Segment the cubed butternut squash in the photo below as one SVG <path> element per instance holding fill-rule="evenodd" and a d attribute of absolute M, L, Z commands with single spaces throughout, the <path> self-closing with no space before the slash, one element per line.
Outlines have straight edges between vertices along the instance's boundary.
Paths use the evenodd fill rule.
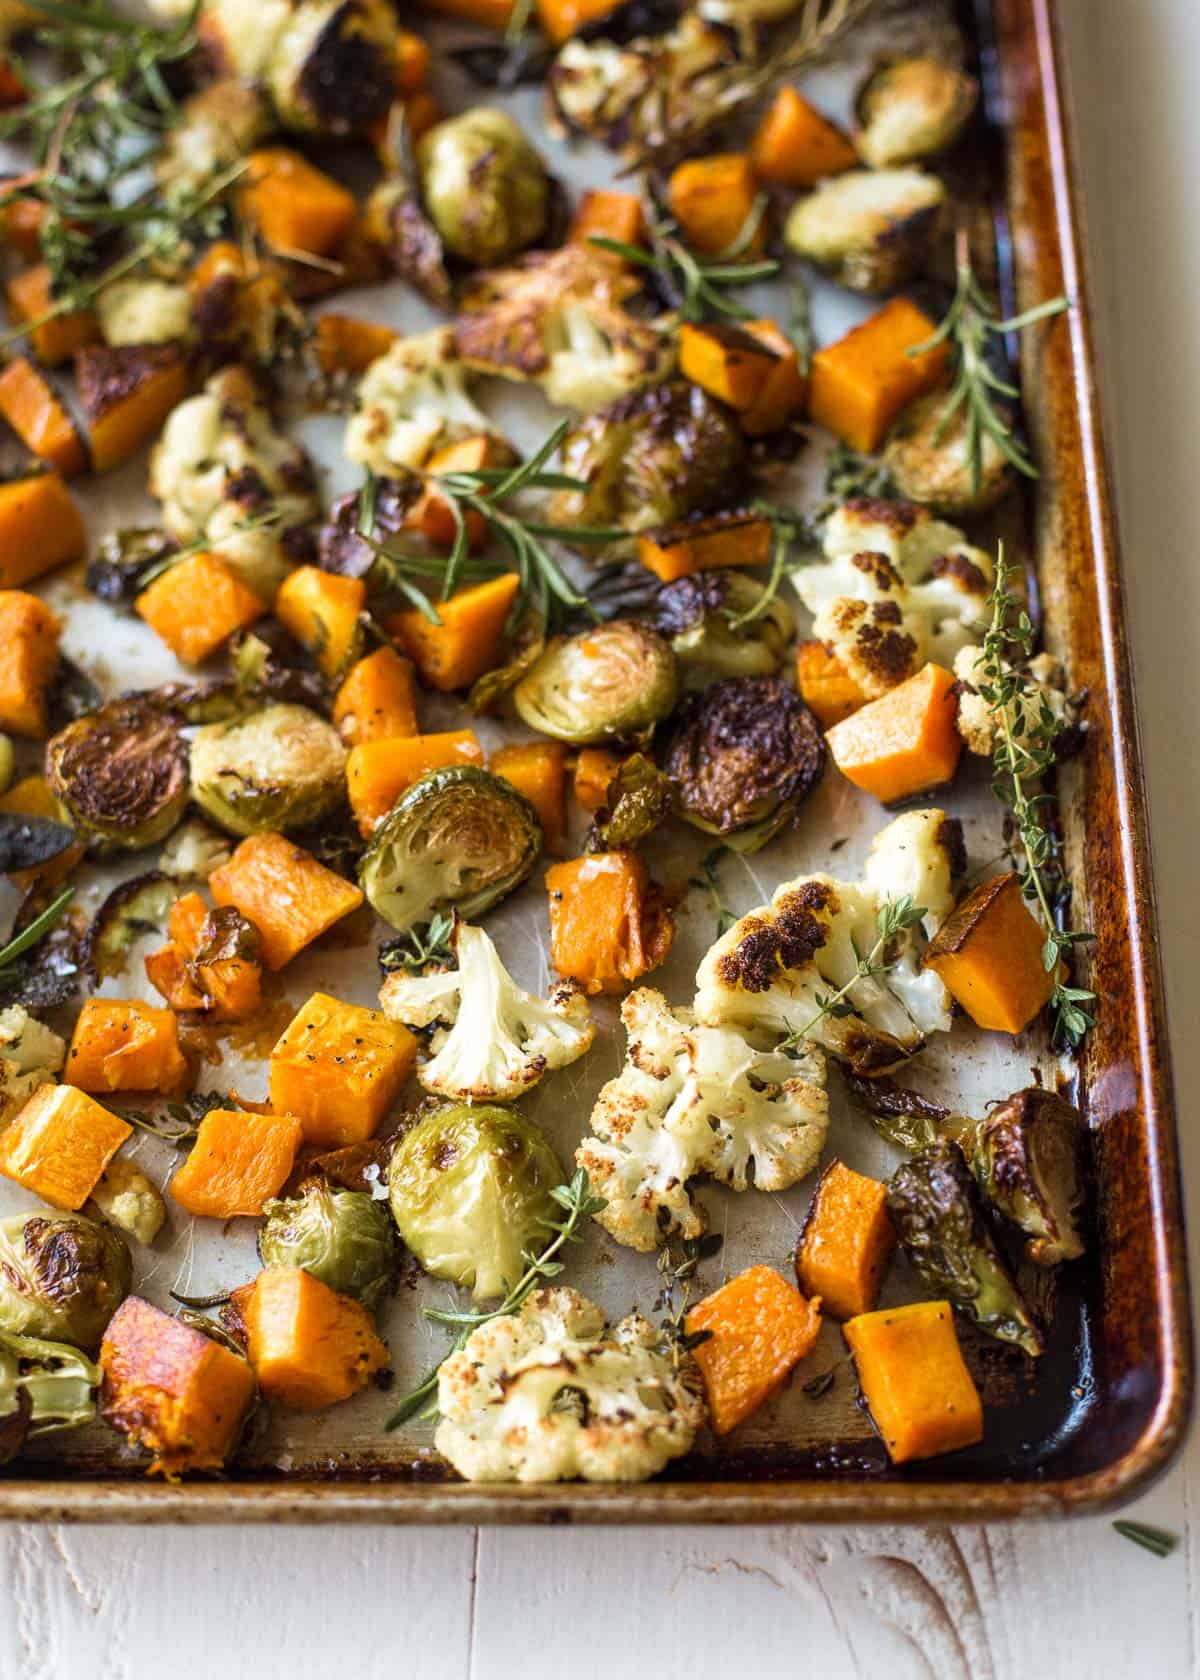
<path fill-rule="evenodd" d="M 85 556 L 87 543 L 86 532 L 80 510 L 59 475 L 54 472 L 46 472 L 0 484 L 0 588 L 11 590 L 60 565 L 77 561 Z"/>
<path fill-rule="evenodd" d="M 415 608 L 387 618 L 385 626 L 414 664 L 423 683 L 437 691 L 448 692 L 468 688 L 478 677 L 501 661 L 506 624 L 521 583 L 517 574 L 508 573 L 456 592 L 450 599 L 435 603 L 441 623 L 433 624 Z"/>
<path fill-rule="evenodd" d="M 543 827 L 548 851 L 557 856 L 561 851 L 565 840 L 566 818 L 566 773 L 567 749 L 564 743 L 552 741 L 538 741 L 508 745 L 498 750 L 490 760 L 489 769 L 523 794 L 535 808 Z"/>
<path fill-rule="evenodd" d="M 899 413 L 917 396 L 939 384 L 945 372 L 949 351 L 945 343 L 916 355 L 908 353 L 932 337 L 936 325 L 906 298 L 897 297 L 834 343 L 817 350 L 813 356 L 809 387 L 809 409 L 812 419 L 859 452 L 872 453 L 878 449 Z"/>
<path fill-rule="evenodd" d="M 0 61 L 0 109 L 9 110 L 25 103 L 29 96 L 29 90 L 23 78 L 10 58 L 4 56 Z"/>
<path fill-rule="evenodd" d="M 357 216 L 357 203 L 349 191 L 295 152 L 281 146 L 251 152 L 240 186 L 239 207 L 243 216 L 271 249 L 280 254 L 331 255 L 351 231 Z"/>
<path fill-rule="evenodd" d="M 269 832 L 248 837 L 239 844 L 229 861 L 213 872 L 208 885 L 217 905 L 233 905 L 257 928 L 261 936 L 263 961 L 272 972 L 284 967 L 297 953 L 364 902 L 360 889 L 320 863 L 317 859 L 281 834 Z"/>
<path fill-rule="evenodd" d="M 582 748 L 578 754 L 573 779 L 573 791 L 575 799 L 584 810 L 595 812 L 606 804 L 609 787 L 621 764 L 624 755 L 615 749 L 596 746 Z"/>
<path fill-rule="evenodd" d="M 47 209 L 41 200 L 30 195 L 21 195 L 11 199 L 0 212 L 0 237 L 9 250 L 29 264 L 35 264 L 41 255 L 41 235 Z"/>
<path fill-rule="evenodd" d="M 213 1109 L 202 1118 L 193 1147 L 170 1181 L 169 1190 L 174 1200 L 190 1214 L 222 1220 L 240 1216 L 259 1217 L 265 1202 L 279 1193 L 291 1173 L 304 1134 L 299 1121 L 291 1115 L 234 1110 Z"/>
<path fill-rule="evenodd" d="M 742 430 L 751 437 L 763 436 L 778 431 L 804 410 L 808 394 L 808 373 L 801 367 L 799 354 L 794 344 L 774 321 L 764 319 L 745 322 L 745 332 L 777 353 L 774 365 L 753 401 L 741 411 L 739 419 Z"/>
<path fill-rule="evenodd" d="M 120 1091 L 153 1092 L 174 1096 L 190 1084 L 189 1067 L 179 1045 L 177 1017 L 170 1011 L 137 1000 L 91 997 L 85 1001 L 72 1035 L 62 1076 L 64 1082 L 89 1092 L 106 1093 Z"/>
<path fill-rule="evenodd" d="M 349 746 L 383 739 L 412 737 L 418 734 L 414 673 L 411 662 L 386 644 L 355 663 L 340 686 L 333 707 L 333 722 Z"/>
<path fill-rule="evenodd" d="M 514 458 L 505 442 L 492 434 L 481 434 L 459 440 L 435 452 L 425 464 L 424 471 L 430 478 L 461 472 L 476 472 L 485 468 L 511 465 Z M 424 490 L 405 515 L 404 527 L 421 533 L 432 545 L 449 550 L 457 538 L 457 525 L 451 505 L 435 485 L 427 480 Z M 467 510 L 464 521 L 469 547 L 474 551 L 482 547 L 486 539 L 486 525 L 481 515 L 473 510 Z"/>
<path fill-rule="evenodd" d="M 251 1286 L 237 1292 L 237 1303 L 246 1331 L 247 1354 L 262 1393 L 268 1400 L 302 1411 L 315 1411 L 352 1397 L 378 1372 L 390 1364 L 389 1350 L 376 1333 L 371 1313 L 355 1299 L 338 1293 L 300 1267 L 280 1267 L 263 1270 Z"/>
<path fill-rule="evenodd" d="M 215 654 L 233 634 L 255 622 L 266 610 L 265 604 L 230 563 L 214 552 L 196 551 L 167 568 L 136 598 L 136 611 L 183 664 L 200 664 Z"/>
<path fill-rule="evenodd" d="M 836 1319 L 848 1319 L 873 1310 L 897 1239 L 886 1207 L 887 1185 L 853 1171 L 836 1159 L 825 1168 L 815 1190 L 796 1250 L 797 1281 L 803 1295 L 820 1298 L 823 1312 Z"/>
<path fill-rule="evenodd" d="M 963 744 L 956 726 L 957 706 L 954 674 L 931 662 L 915 675 L 859 709 L 827 731 L 826 739 L 832 758 L 843 776 L 887 804 L 948 783 L 954 777 Z"/>
<path fill-rule="evenodd" d="M 55 1206 L 72 1212 L 82 1207 L 120 1146 L 133 1134 L 131 1126 L 69 1083 L 39 1086 L 0 1135 L 0 1173 Z"/>
<path fill-rule="evenodd" d="M 646 223 L 641 199 L 637 194 L 603 189 L 593 189 L 583 193 L 571 223 L 568 238 L 570 243 L 588 245 L 592 237 L 601 237 L 632 246 L 644 246 L 646 239 Z"/>
<path fill-rule="evenodd" d="M 670 175 L 667 193 L 669 207 L 686 244 L 699 255 L 715 257 L 734 253 L 750 259 L 760 255 L 765 245 L 765 217 L 750 230 L 759 190 L 747 153 L 725 153 L 690 159 L 678 165 Z"/>
<path fill-rule="evenodd" d="M 368 740 L 352 748 L 347 758 L 347 784 L 350 805 L 362 834 L 369 835 L 403 792 L 424 774 L 453 764 L 484 764 L 483 748 L 472 730 L 460 730 L 434 734 Z"/>
<path fill-rule="evenodd" d="M 1045 965 L 1046 932 L 1025 902 L 1019 876 L 1011 871 L 980 882 L 956 906 L 927 947 L 925 962 L 938 976 L 976 1024 L 984 1028 L 1015 1034 L 1024 1030 L 1048 1003 L 1056 982 L 1056 972 Z"/>
<path fill-rule="evenodd" d="M 173 943 L 144 955 L 144 970 L 149 981 L 163 998 L 169 1008 L 177 1012 L 198 1011 L 203 1009 L 206 1000 L 192 976 L 185 958 Z"/>
<path fill-rule="evenodd" d="M 867 703 L 868 697 L 855 682 L 836 655 L 827 645 L 817 640 L 807 640 L 800 643 L 797 650 L 797 678 L 801 696 L 824 728 L 829 729 L 854 713 Z"/>
<path fill-rule="evenodd" d="M 950 1452 L 978 1442 L 984 1437 L 981 1399 L 961 1354 L 949 1301 L 926 1301 L 852 1317 L 842 1329 L 854 1358 L 861 1390 L 892 1461 L 897 1464 Z"/>
<path fill-rule="evenodd" d="M 637 558 L 665 583 L 705 570 L 766 565 L 771 557 L 773 534 L 770 520 L 750 512 L 736 511 L 688 519 L 648 532 L 637 539 Z"/>
<path fill-rule="evenodd" d="M 317 992 L 300 1009 L 272 1050 L 270 1061 L 270 1100 L 273 1107 L 297 1117 L 306 1142 L 330 1148 L 362 1142 L 374 1135 L 415 1065 L 417 1041 L 407 1028 L 375 1011 Z"/>
<path fill-rule="evenodd" d="M 688 1313 L 685 1323 L 688 1335 L 707 1330 L 711 1334 L 693 1350 L 705 1383 L 712 1427 L 717 1435 L 726 1435 L 781 1390 L 793 1368 L 811 1349 L 821 1328 L 820 1301 L 806 1299 L 771 1267 L 755 1265 L 727 1282 Z"/>
<path fill-rule="evenodd" d="M 431 52 L 428 44 L 422 37 L 407 29 L 400 29 L 397 34 L 395 52 L 395 83 L 397 91 L 402 94 L 419 92 L 427 82 L 431 61 Z"/>
<path fill-rule="evenodd" d="M 315 348 L 320 367 L 327 374 L 361 375 L 376 359 L 385 354 L 397 337 L 396 330 L 360 318 L 338 313 L 328 313 L 315 322 Z"/>
<path fill-rule="evenodd" d="M 174 1011 L 206 1011 L 216 1020 L 244 1021 L 257 1012 L 261 1002 L 261 963 L 256 959 L 262 941 L 253 925 L 230 905 L 210 912 L 199 894 L 193 891 L 176 900 L 168 919 L 168 945 L 144 957 L 146 975 Z"/>
<path fill-rule="evenodd" d="M 189 381 L 188 364 L 180 348 L 171 344 L 99 346 L 78 351 L 74 362 L 81 404 L 87 424 L 92 468 L 98 475 L 116 469 L 159 435 L 169 413 L 187 396 Z"/>
<path fill-rule="evenodd" d="M 55 469 L 64 477 L 75 476 L 83 471 L 87 463 L 87 454 L 75 424 L 47 378 L 27 357 L 15 357 L 0 373 L 0 414 L 33 455 Z"/>
<path fill-rule="evenodd" d="M 280 585 L 274 601 L 274 614 L 301 646 L 311 652 L 321 673 L 335 681 L 359 655 L 363 639 L 362 617 L 366 604 L 367 590 L 363 579 L 342 576 L 311 565 L 297 567 Z"/>
<path fill-rule="evenodd" d="M 792 87 L 781 88 L 750 143 L 750 159 L 755 174 L 760 181 L 795 188 L 808 188 L 827 177 L 856 167 L 858 159 L 853 143 L 837 126 L 819 112 Z"/>
<path fill-rule="evenodd" d="M 58 665 L 61 625 L 57 616 L 38 597 L 20 590 L 0 590 L 0 730 L 31 739 L 43 739 L 48 729 L 48 693 Z"/>
<path fill-rule="evenodd" d="M 613 851 L 555 864 L 544 877 L 548 893 L 552 964 L 562 977 L 577 980 L 588 994 L 619 994 L 664 961 L 674 936 L 674 924 L 640 857 L 630 851 Z"/>
<path fill-rule="evenodd" d="M 740 325 L 729 321 L 694 323 L 684 321 L 679 328 L 679 367 L 685 378 L 737 411 L 751 408 L 764 387 L 779 357 L 775 351 Z"/>
<path fill-rule="evenodd" d="M 54 312 L 51 272 L 47 264 L 41 263 L 12 275 L 6 285 L 6 298 L 10 319 L 15 326 L 28 325 L 28 340 L 36 358 L 46 366 L 57 366 L 70 360 L 77 350 L 100 341 L 99 320 L 90 309 Z"/>
<path fill-rule="evenodd" d="M 103 1376 L 101 1413 L 110 1427 L 153 1456 L 148 1473 L 174 1477 L 190 1471 L 211 1471 L 221 1469 L 236 1445 L 255 1392 L 255 1378 L 249 1363 L 209 1336 L 136 1296 L 127 1297 L 107 1327 L 98 1358 Z"/>
<path fill-rule="evenodd" d="M 550 40 L 556 44 L 562 44 L 586 25 L 607 16 L 616 9 L 619 0 L 536 0 L 539 20 Z M 498 7 L 511 4 L 511 0 L 483 0 L 486 4 Z M 479 0 L 450 0 L 451 5 L 476 4 Z M 436 9 L 443 9 L 447 0 L 431 0 Z"/>

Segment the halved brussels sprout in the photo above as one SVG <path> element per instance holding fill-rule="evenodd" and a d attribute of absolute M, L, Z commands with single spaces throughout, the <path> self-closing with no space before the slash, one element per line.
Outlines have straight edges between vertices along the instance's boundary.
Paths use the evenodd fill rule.
<path fill-rule="evenodd" d="M 30 1437 L 51 1431 L 79 1427 L 94 1420 L 101 1370 L 78 1349 L 55 1341 L 0 1332 L 0 1465 L 14 1459 Z"/>
<path fill-rule="evenodd" d="M 946 425 L 942 423 L 948 396 L 943 388 L 919 397 L 902 412 L 887 440 L 882 459 L 897 494 L 905 500 L 927 506 L 945 517 L 956 518 L 986 511 L 996 504 L 1015 482 L 1015 472 L 990 432 L 982 431 L 979 485 L 975 486 L 968 449 L 965 408 L 960 407 Z"/>
<path fill-rule="evenodd" d="M 954 143 L 975 108 L 979 90 L 974 78 L 932 57 L 902 58 L 876 66 L 856 94 L 855 111 L 859 126 L 855 144 L 864 160 L 876 170 L 912 163 L 943 151 Z"/>
<path fill-rule="evenodd" d="M 352 1296 L 373 1312 L 393 1282 L 396 1253 L 396 1232 L 386 1205 L 365 1192 L 335 1187 L 321 1181 L 309 1181 L 295 1197 L 268 1201 L 264 1206 L 265 1220 L 258 1237 L 259 1254 L 265 1267 L 301 1267 L 336 1292 Z"/>
<path fill-rule="evenodd" d="M 319 821 L 344 801 L 346 748 L 331 725 L 305 706 L 277 703 L 243 719 L 206 725 L 193 738 L 191 753 L 192 796 L 203 811 L 228 832 L 242 836 L 272 830 L 288 833 Z"/>
<path fill-rule="evenodd" d="M 76 720 L 51 738 L 46 747 L 46 774 L 50 787 L 66 809 L 80 839 L 96 839 L 122 849 L 142 849 L 162 841 L 181 820 L 189 798 L 188 748 L 173 716 L 150 696 L 135 695 L 111 702 Z"/>
<path fill-rule="evenodd" d="M 686 701 L 680 712 L 666 752 L 665 767 L 676 787 L 678 813 L 696 828 L 722 838 L 730 847 L 745 852 L 757 850 L 779 831 L 821 779 L 826 757 L 823 735 L 814 717 L 792 688 L 776 677 L 728 678 Z"/>
<path fill-rule="evenodd" d="M 892 290 L 925 268 L 947 196 L 942 182 L 916 168 L 885 170 L 857 170 L 830 178 L 794 205 L 784 229 L 787 247 L 829 272 L 834 279 L 851 290 L 874 293 Z"/>
<path fill-rule="evenodd" d="M 378 826 L 359 866 L 360 885 L 377 914 L 400 933 L 427 922 L 438 912 L 454 908 L 466 919 L 475 919 L 513 890 L 529 875 L 542 849 L 543 833 L 534 807 L 510 783 L 473 766 L 456 766 L 427 773 L 406 790 Z"/>
<path fill-rule="evenodd" d="M 678 693 L 677 659 L 665 639 L 649 626 L 633 621 L 614 620 L 568 637 L 553 637 L 540 658 L 512 692 L 515 709 L 524 722 L 541 733 L 574 745 L 644 736 L 673 709 Z"/>
<path fill-rule="evenodd" d="M 979 1190 L 959 1145 L 948 1138 L 927 1146 L 897 1168 L 888 1185 L 887 1208 L 902 1246 L 924 1283 L 937 1297 L 944 1297 L 988 1335 L 1022 1348 L 1031 1358 L 1041 1355 L 1045 1342 L 989 1229 Z"/>
<path fill-rule="evenodd" d="M 970 1167 L 986 1199 L 1027 1236 L 1026 1257 L 1035 1263 L 1046 1267 L 1081 1256 L 1085 1248 L 1079 1225 L 1084 1199 L 1083 1160 L 1084 1125 L 1078 1110 L 1051 1091 L 1033 1086 L 1011 1096 L 974 1125 L 970 1151 Z"/>
<path fill-rule="evenodd" d="M 545 1223 L 555 1216 L 556 1204 L 550 1192 L 563 1181 L 563 1171 L 553 1149 L 539 1129 L 515 1108 L 453 1104 L 433 1110 L 399 1141 L 392 1158 L 389 1177 L 391 1208 L 402 1239 L 428 1273 L 472 1289 L 477 1301 L 502 1297 L 525 1270 L 525 1254 L 541 1252 L 549 1238 Z"/>
<path fill-rule="evenodd" d="M 585 851 L 590 853 L 635 847 L 671 815 L 674 805 L 674 788 L 669 776 L 643 753 L 632 753 L 622 761 L 606 790 L 604 804 L 596 813 L 585 838 Z"/>
<path fill-rule="evenodd" d="M 480 266 L 496 263 L 535 243 L 546 227 L 549 198 L 549 178 L 541 158 L 511 116 L 497 109 L 477 108 L 431 127 L 418 143 L 416 154 L 425 206 L 446 248 L 457 256 Z"/>
<path fill-rule="evenodd" d="M 161 927 L 179 894 L 177 882 L 160 870 L 152 870 L 121 883 L 108 894 L 93 919 L 87 934 L 86 963 L 93 980 L 100 980 L 121 970 L 130 951 L 139 938 Z"/>
<path fill-rule="evenodd" d="M 781 669 L 796 628 L 793 613 L 777 593 L 763 608 L 766 585 L 740 571 L 725 569 L 695 573 L 663 586 L 652 609 L 655 627 L 669 640 L 684 672 L 685 686 L 704 686 L 713 677 L 774 676 Z"/>
<path fill-rule="evenodd" d="M 131 1288 L 132 1266 L 129 1247 L 117 1231 L 76 1214 L 48 1216 L 16 1215 L 0 1221 L 0 1332 L 68 1342 L 88 1350 L 97 1346 L 112 1315 Z"/>

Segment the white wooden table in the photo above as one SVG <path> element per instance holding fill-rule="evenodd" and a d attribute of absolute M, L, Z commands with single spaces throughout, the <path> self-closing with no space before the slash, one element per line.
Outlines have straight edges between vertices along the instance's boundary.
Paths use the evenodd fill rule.
<path fill-rule="evenodd" d="M 145 1680 L 152 1675 L 259 1677 L 448 1680 L 590 1680 L 651 1671 L 703 1680 L 734 1675 L 956 1680 L 1141 1680 L 1200 1675 L 1200 1436 L 1182 1461 L 1135 1512 L 1184 1536 L 1177 1553 L 1162 1562 L 1115 1536 L 1108 1520 L 984 1529 L 562 1531 L 9 1528 L 0 1532 L 0 1680 Z M 1200 823 L 1200 495 L 1200 127 L 1193 110 L 1200 83 L 1200 7 L 1195 0 L 1059 0 L 1069 28 L 1093 238 L 1093 258 L 1155 824 L 1165 953 L 1177 1043 L 1189 1046 L 1200 1001 L 1200 901 L 1194 870 Z M 1194 1207 L 1200 1207 L 1200 1073 L 1182 1051 L 1177 1066 L 1185 1161 Z"/>

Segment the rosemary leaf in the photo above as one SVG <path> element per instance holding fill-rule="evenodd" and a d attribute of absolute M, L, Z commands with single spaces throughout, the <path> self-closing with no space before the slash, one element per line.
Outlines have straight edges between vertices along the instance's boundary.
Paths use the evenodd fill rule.
<path fill-rule="evenodd" d="M 1165 1558 L 1175 1550 L 1179 1543 L 1179 1537 L 1172 1532 L 1134 1521 L 1121 1519 L 1113 1522 L 1112 1526 L 1118 1534 L 1160 1558 Z"/>

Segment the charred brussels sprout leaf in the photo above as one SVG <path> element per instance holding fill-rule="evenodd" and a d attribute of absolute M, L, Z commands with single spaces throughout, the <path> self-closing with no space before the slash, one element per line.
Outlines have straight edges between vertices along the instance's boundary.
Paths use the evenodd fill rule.
<path fill-rule="evenodd" d="M 425 208 L 448 252 L 477 265 L 495 264 L 533 244 L 546 227 L 549 202 L 549 181 L 544 164 L 511 116 L 498 110 L 479 108 L 433 126 L 417 144 L 416 154 Z"/>
<path fill-rule="evenodd" d="M 78 664 L 62 655 L 48 695 L 49 714 L 53 730 L 57 730 L 99 709 L 103 697 L 97 684 Z"/>
<path fill-rule="evenodd" d="M 274 645 L 260 633 L 247 631 L 234 640 L 232 661 L 235 687 L 240 697 L 250 704 L 270 701 L 304 705 L 318 711 L 327 705 L 327 687 L 315 667 L 305 662 L 294 645 Z"/>
<path fill-rule="evenodd" d="M 158 528 L 129 528 L 110 533 L 102 539 L 97 554 L 88 564 L 85 574 L 85 587 L 100 599 L 115 605 L 130 605 L 170 558 L 177 546 L 165 530 Z"/>
<path fill-rule="evenodd" d="M 1079 1221 L 1084 1201 L 1083 1160 L 1084 1125 L 1078 1110 L 1053 1093 L 1033 1086 L 1012 1096 L 974 1126 L 970 1157 L 971 1169 L 986 1199 L 1027 1236 L 1026 1257 L 1042 1267 L 1077 1258 L 1085 1251 Z"/>
<path fill-rule="evenodd" d="M 851 1073 L 845 1076 L 848 1088 L 870 1116 L 877 1132 L 886 1140 L 906 1151 L 915 1152 L 939 1141 L 956 1124 L 950 1110 L 925 1098 L 909 1088 L 900 1086 L 888 1077 L 870 1078 Z"/>
<path fill-rule="evenodd" d="M 93 979 L 97 980 L 120 971 L 129 952 L 139 938 L 160 928 L 179 893 L 178 882 L 160 871 L 154 870 L 121 883 L 108 894 L 93 920 L 87 935 L 86 965 Z"/>
<path fill-rule="evenodd" d="M 650 627 L 635 622 L 615 620 L 572 636 L 554 638 L 514 691 L 514 704 L 522 720 L 539 732 L 575 745 L 645 736 L 674 706 L 678 691 L 677 660 L 665 640 Z"/>
<path fill-rule="evenodd" d="M 74 831 L 64 824 L 45 818 L 0 812 L 0 872 L 5 874 L 37 867 L 58 856 L 75 841 Z"/>
<path fill-rule="evenodd" d="M 76 1214 L 50 1216 L 17 1215 L 0 1221 L 0 1332 L 41 1337 L 90 1349 L 99 1344 L 107 1323 L 128 1292 L 133 1274 L 129 1247 L 117 1231 Z"/>
<path fill-rule="evenodd" d="M 795 631 L 794 615 L 777 594 L 764 605 L 766 585 L 734 570 L 713 570 L 678 579 L 661 589 L 653 610 L 654 626 L 669 640 L 686 676 L 704 684 L 710 677 L 773 676 L 781 669 Z"/>
<path fill-rule="evenodd" d="M 437 912 L 456 908 L 464 918 L 475 919 L 517 887 L 531 872 L 542 847 L 542 830 L 534 808 L 520 793 L 496 776 L 470 765 L 428 772 L 403 793 L 375 831 L 359 870 L 360 885 L 376 912 L 401 934 L 429 921 Z"/>
<path fill-rule="evenodd" d="M 1033 1358 L 1043 1353 L 1044 1341 L 989 1230 L 980 1194 L 958 1143 L 944 1139 L 922 1150 L 898 1168 L 889 1183 L 887 1206 L 901 1244 L 925 1285 L 937 1295 L 947 1298 L 985 1333 L 1019 1347 Z"/>
<path fill-rule="evenodd" d="M 101 1375 L 99 1368 L 77 1349 L 57 1341 L 0 1332 L 0 1465 L 8 1462 L 20 1452 L 28 1438 L 51 1431 L 78 1427 L 93 1421 Z"/>
<path fill-rule="evenodd" d="M 69 814 L 79 836 L 124 849 L 144 849 L 164 839 L 181 819 L 189 797 L 188 748 L 171 713 L 150 695 L 134 695 L 109 703 L 74 722 L 51 738 L 46 748 L 46 773 L 51 788 Z"/>
<path fill-rule="evenodd" d="M 346 749 L 332 726 L 310 709 L 293 703 L 267 706 L 243 719 L 202 727 L 193 738 L 191 760 L 192 796 L 203 811 L 227 831 L 240 836 L 267 831 L 293 832 L 319 821 L 344 802 Z"/>
<path fill-rule="evenodd" d="M 367 1193 L 335 1187 L 316 1181 L 306 1184 L 295 1198 L 268 1201 L 264 1207 L 265 1221 L 259 1234 L 259 1254 L 266 1267 L 300 1267 L 339 1293 L 352 1296 L 374 1312 L 393 1281 L 396 1253 L 396 1232 L 387 1206 Z"/>
<path fill-rule="evenodd" d="M 547 1227 L 558 1211 L 552 1192 L 563 1180 L 562 1169 L 550 1144 L 537 1127 L 514 1108 L 454 1104 L 432 1111 L 400 1140 L 393 1155 L 389 1176 L 391 1208 L 403 1241 L 429 1273 L 473 1290 L 477 1301 L 501 1297 L 525 1274 L 528 1256 L 540 1253 L 553 1233 Z"/>
<path fill-rule="evenodd" d="M 673 808 L 674 792 L 670 778 L 642 753 L 634 753 L 622 762 L 608 787 L 605 805 L 597 813 L 587 832 L 585 851 L 600 852 L 636 846 L 666 820 Z"/>
<path fill-rule="evenodd" d="M 824 739 L 811 713 L 791 688 L 775 677 L 729 678 L 686 701 L 666 749 L 665 768 L 675 786 L 678 812 L 697 829 L 720 837 L 735 850 L 757 850 L 780 830 L 819 781 L 825 767 Z"/>

